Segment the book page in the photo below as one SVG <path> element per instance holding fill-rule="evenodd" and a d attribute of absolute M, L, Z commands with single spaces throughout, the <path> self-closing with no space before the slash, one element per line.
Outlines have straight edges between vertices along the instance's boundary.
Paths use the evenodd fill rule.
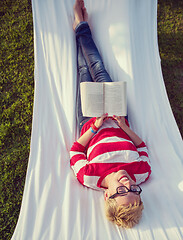
<path fill-rule="evenodd" d="M 104 108 L 103 93 L 103 83 L 89 82 L 84 82 L 80 83 L 81 102 L 83 116 L 92 117 L 98 117 L 102 115 L 103 113 Z"/>
<path fill-rule="evenodd" d="M 104 107 L 106 114 L 107 112 L 109 116 L 115 115 L 120 116 L 126 116 L 127 114 L 127 101 L 126 86 L 126 82 L 117 82 L 107 83 L 107 81 L 104 85 L 105 90 L 105 102 Z"/>

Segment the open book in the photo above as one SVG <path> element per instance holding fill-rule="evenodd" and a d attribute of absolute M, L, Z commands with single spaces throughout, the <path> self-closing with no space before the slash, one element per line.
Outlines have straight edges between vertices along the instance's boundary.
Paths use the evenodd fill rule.
<path fill-rule="evenodd" d="M 117 115 L 118 116 L 126 116 L 127 114 L 127 105 L 126 82 L 82 82 L 81 84 L 80 82 L 81 103 L 83 115 L 89 117 L 98 117 L 107 112 L 109 116 Z"/>

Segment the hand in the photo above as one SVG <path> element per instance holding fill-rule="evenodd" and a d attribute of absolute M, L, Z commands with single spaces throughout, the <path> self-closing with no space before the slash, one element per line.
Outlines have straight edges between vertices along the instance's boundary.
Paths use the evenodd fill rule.
<path fill-rule="evenodd" d="M 113 115 L 113 117 L 117 122 L 119 126 L 123 129 L 127 127 L 125 120 L 125 117 L 121 116 L 117 116 Z"/>
<path fill-rule="evenodd" d="M 113 117 L 118 123 L 118 124 L 123 131 L 128 135 L 133 142 L 135 146 L 138 146 L 143 142 L 141 138 L 126 125 L 125 117 L 121 116 L 117 116 L 113 115 Z"/>
<path fill-rule="evenodd" d="M 98 128 L 100 128 L 103 124 L 103 122 L 107 119 L 108 115 L 108 113 L 103 114 L 101 117 L 97 117 L 95 122 L 94 125 Z"/>

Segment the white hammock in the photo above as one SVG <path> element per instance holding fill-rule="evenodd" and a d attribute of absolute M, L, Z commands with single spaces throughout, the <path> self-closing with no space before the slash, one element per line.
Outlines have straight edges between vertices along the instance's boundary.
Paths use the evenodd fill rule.
<path fill-rule="evenodd" d="M 33 7 L 35 47 L 35 91 L 31 148 L 23 199 L 19 219 L 12 240 L 116 240 L 120 239 L 163 240 L 183 240 L 183 166 L 182 162 L 183 152 L 183 147 L 181 138 L 169 104 L 162 76 L 157 39 L 157 2 L 153 0 L 85 0 L 89 15 L 89 21 L 95 42 L 100 52 L 107 70 L 114 81 L 126 80 L 128 87 L 128 110 L 129 120 L 132 128 L 147 144 L 152 165 L 152 174 L 149 180 L 142 186 L 143 190 L 142 197 L 145 206 L 141 223 L 132 229 L 127 230 L 119 228 L 111 223 L 105 218 L 104 209 L 104 202 L 102 193 L 84 187 L 78 182 L 70 168 L 69 157 L 69 151 L 73 142 L 78 136 L 76 125 L 76 91 L 77 85 L 76 52 L 75 37 L 72 29 L 74 0 L 33 0 Z"/>

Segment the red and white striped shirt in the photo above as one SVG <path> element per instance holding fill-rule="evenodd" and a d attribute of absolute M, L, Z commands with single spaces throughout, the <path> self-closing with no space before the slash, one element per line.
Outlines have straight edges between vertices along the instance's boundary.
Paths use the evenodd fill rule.
<path fill-rule="evenodd" d="M 133 180 L 138 184 L 147 180 L 151 172 L 151 168 L 150 163 L 148 156 L 147 148 L 144 142 L 136 147 L 132 141 L 129 137 L 118 125 L 114 120 L 108 118 L 103 124 L 96 134 L 92 138 L 86 148 L 76 141 L 71 148 L 70 153 L 70 164 L 76 176 L 80 183 L 88 187 L 98 190 L 104 190 L 101 186 L 102 181 L 108 174 L 122 170 L 126 170 Z M 82 128 L 81 135 L 90 128 L 91 123 L 95 121 L 95 118 L 91 118 Z"/>

